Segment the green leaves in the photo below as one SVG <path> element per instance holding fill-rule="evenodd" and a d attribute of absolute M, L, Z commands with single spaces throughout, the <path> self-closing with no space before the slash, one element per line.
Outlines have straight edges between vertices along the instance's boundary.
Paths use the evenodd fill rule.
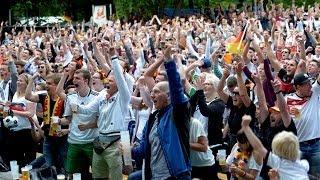
<path fill-rule="evenodd" d="M 61 16 L 63 15 L 66 8 L 66 1 L 54 0 L 26 0 L 28 1 L 23 0 L 19 0 L 14 4 L 11 7 L 13 14 L 14 17 L 19 17 L 46 16 Z"/>
<path fill-rule="evenodd" d="M 91 11 L 89 9 L 91 8 L 92 2 L 98 2 L 94 0 L 15 0 L 11 7 L 12 12 L 14 17 L 23 17 L 46 16 L 62 16 L 66 13 L 72 16 L 74 21 L 80 21 L 84 18 L 89 19 L 91 15 Z M 127 18 L 130 16 L 141 16 L 146 19 L 151 18 L 153 14 L 160 12 L 165 8 L 183 9 L 191 7 L 201 9 L 211 7 L 215 7 L 219 5 L 226 9 L 230 4 L 239 4 L 239 1 L 229 0 L 219 0 L 221 1 L 213 0 L 113 0 L 114 6 L 116 10 L 116 14 L 118 18 Z M 300 7 L 305 1 L 307 9 L 308 4 L 309 5 L 313 6 L 315 2 L 320 2 L 320 0 L 295 0 L 295 4 Z M 273 0 L 274 3 L 277 4 L 283 3 L 283 7 L 287 8 L 291 6 L 292 0 Z M 244 3 L 252 5 L 253 0 L 243 0 Z"/>

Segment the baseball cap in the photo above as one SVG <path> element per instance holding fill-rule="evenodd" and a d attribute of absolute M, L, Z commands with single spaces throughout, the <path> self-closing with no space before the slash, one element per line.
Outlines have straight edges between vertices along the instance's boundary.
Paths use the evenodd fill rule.
<path fill-rule="evenodd" d="M 203 60 L 204 64 L 203 64 L 202 68 L 207 68 L 211 67 L 212 63 L 211 65 L 211 62 L 209 58 L 203 58 Z"/>
<path fill-rule="evenodd" d="M 300 73 L 294 76 L 294 85 L 301 85 L 305 83 L 310 81 L 311 79 L 308 75 L 303 73 Z"/>

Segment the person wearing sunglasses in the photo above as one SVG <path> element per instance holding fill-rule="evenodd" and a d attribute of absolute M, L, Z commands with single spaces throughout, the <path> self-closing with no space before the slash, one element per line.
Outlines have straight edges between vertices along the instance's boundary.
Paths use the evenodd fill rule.
<path fill-rule="evenodd" d="M 241 119 L 244 114 L 250 114 L 255 120 L 255 114 L 256 108 L 254 104 L 251 100 L 248 94 L 247 89 L 243 80 L 242 75 L 242 63 L 238 63 L 235 68 L 237 80 L 237 85 L 232 91 L 229 96 L 224 90 L 224 87 L 226 80 L 230 74 L 228 69 L 226 67 L 225 69 L 222 77 L 219 83 L 217 92 L 220 98 L 226 105 L 226 107 L 230 109 L 230 112 L 226 126 L 226 130 L 230 131 L 229 132 L 229 147 L 233 147 L 236 143 L 237 141 L 236 140 L 237 134 L 240 129 L 242 120 Z M 253 121 L 251 125 L 253 127 L 254 123 Z"/>

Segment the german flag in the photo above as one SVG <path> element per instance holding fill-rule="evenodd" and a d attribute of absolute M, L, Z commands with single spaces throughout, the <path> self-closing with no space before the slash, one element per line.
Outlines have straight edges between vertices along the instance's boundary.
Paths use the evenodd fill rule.
<path fill-rule="evenodd" d="M 227 43 L 226 47 L 226 51 L 232 54 L 241 54 L 243 51 L 245 44 L 244 45 L 243 41 L 246 31 L 248 25 L 246 25 L 238 35 L 228 43 Z"/>

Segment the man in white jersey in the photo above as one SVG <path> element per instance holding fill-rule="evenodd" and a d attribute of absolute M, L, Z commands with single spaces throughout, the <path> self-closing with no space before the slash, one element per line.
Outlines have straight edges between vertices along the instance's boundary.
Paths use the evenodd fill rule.
<path fill-rule="evenodd" d="M 297 135 L 299 139 L 300 145 L 300 149 L 302 152 L 301 158 L 309 161 L 310 167 L 310 174 L 320 177 L 320 108 L 320 76 L 318 76 L 317 81 L 311 84 L 311 78 L 306 74 L 301 73 L 294 76 L 294 84 L 296 91 L 295 93 L 289 94 L 286 98 L 289 111 L 293 119 L 297 129 Z"/>
<path fill-rule="evenodd" d="M 69 174 L 78 173 L 82 173 L 82 175 L 85 179 L 90 178 L 89 171 L 89 166 L 91 165 L 93 153 L 93 139 L 98 136 L 96 128 L 89 128 L 83 129 L 82 126 L 84 124 L 89 124 L 97 119 L 97 113 L 73 113 L 72 110 L 71 104 L 87 105 L 96 98 L 98 97 L 98 93 L 92 90 L 89 86 L 91 76 L 89 71 L 85 69 L 80 69 L 75 72 L 73 82 L 76 88 L 76 92 L 72 93 L 67 96 L 64 115 L 65 119 L 62 119 L 61 124 L 70 124 L 70 131 L 68 137 L 68 149 L 67 158 L 66 169 Z"/>
<path fill-rule="evenodd" d="M 86 106 L 77 104 L 77 113 L 98 113 L 99 117 L 97 123 L 99 131 L 99 142 L 94 143 L 94 151 L 92 165 L 92 172 L 95 179 L 122 179 L 122 156 L 120 152 L 119 139 L 120 141 L 120 131 L 125 130 L 124 122 L 127 114 L 131 96 L 128 86 L 123 74 L 123 70 L 120 65 L 119 61 L 114 48 L 110 48 L 110 53 L 113 69 L 107 78 L 108 80 L 106 91 L 108 95 L 103 96 L 99 95 L 99 97 Z M 96 144 L 100 144 L 102 146 L 96 146 Z"/>

